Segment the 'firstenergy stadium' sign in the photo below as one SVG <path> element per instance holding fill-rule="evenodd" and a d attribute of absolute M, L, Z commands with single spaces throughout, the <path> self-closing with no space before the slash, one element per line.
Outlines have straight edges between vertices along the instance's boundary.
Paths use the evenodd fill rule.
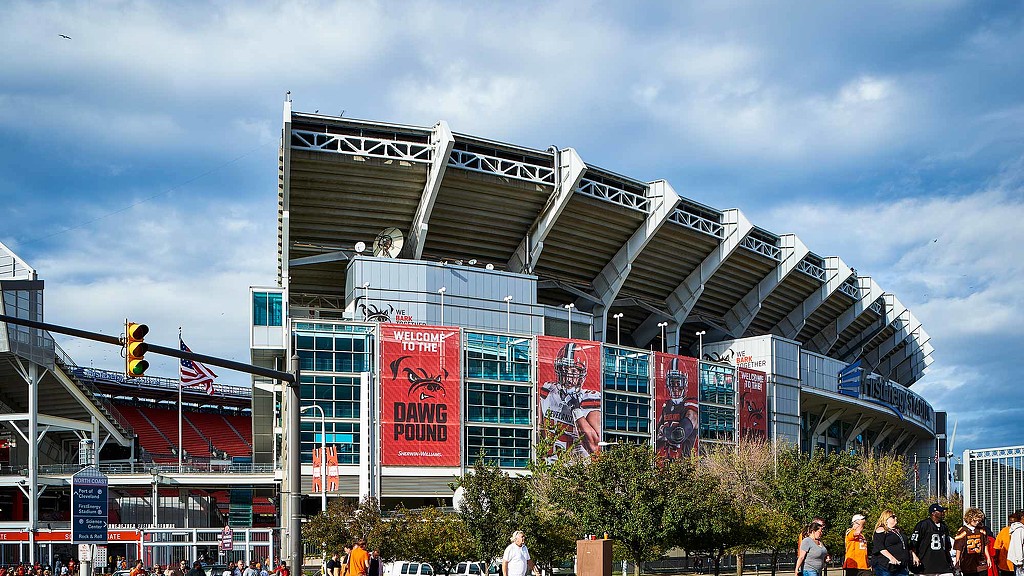
<path fill-rule="evenodd" d="M 838 393 L 864 400 L 887 407 L 903 420 L 905 416 L 931 427 L 934 423 L 934 410 L 924 399 L 900 384 L 888 381 L 876 374 L 869 374 L 860 367 L 861 360 L 842 368 L 838 374 Z"/>

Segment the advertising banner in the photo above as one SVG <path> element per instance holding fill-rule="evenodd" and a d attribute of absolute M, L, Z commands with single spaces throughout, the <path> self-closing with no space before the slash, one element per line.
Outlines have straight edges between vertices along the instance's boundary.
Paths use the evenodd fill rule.
<path fill-rule="evenodd" d="M 323 455 L 319 447 L 315 447 L 313 450 L 312 459 L 313 470 L 312 471 L 312 481 L 311 492 L 321 492 L 322 490 Z"/>
<path fill-rule="evenodd" d="M 337 445 L 331 445 L 326 448 L 327 453 L 326 457 L 327 473 L 326 479 L 327 483 L 327 488 L 329 492 L 335 492 L 339 490 L 339 467 Z"/>
<path fill-rule="evenodd" d="M 576 456 L 586 457 L 600 450 L 601 432 L 601 372 L 602 348 L 600 342 L 543 336 L 538 336 L 538 389 L 541 424 L 541 431 L 545 436 L 544 440 L 553 444 L 548 460 L 556 458 L 555 452 L 569 450 Z"/>
<path fill-rule="evenodd" d="M 655 446 L 659 456 L 672 459 L 696 455 L 699 431 L 698 380 L 697 360 L 694 358 L 655 352 L 655 404 L 657 417 Z"/>
<path fill-rule="evenodd" d="M 763 441 L 767 440 L 768 432 L 766 403 L 767 397 L 767 376 L 764 372 L 743 368 L 738 368 L 739 390 L 739 416 L 740 438 Z"/>
<path fill-rule="evenodd" d="M 385 466 L 460 466 L 460 375 L 461 341 L 459 328 L 393 324 L 380 324 L 381 374 L 381 464 Z"/>

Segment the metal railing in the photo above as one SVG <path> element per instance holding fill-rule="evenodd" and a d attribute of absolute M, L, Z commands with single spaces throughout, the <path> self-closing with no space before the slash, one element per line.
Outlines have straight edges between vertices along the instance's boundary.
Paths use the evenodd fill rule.
<path fill-rule="evenodd" d="M 181 383 L 177 379 L 149 376 L 129 378 L 120 372 L 100 369 L 75 367 L 73 371 L 79 379 L 100 380 L 117 383 L 138 388 L 146 388 L 168 390 L 176 390 Z M 214 394 L 221 396 L 232 396 L 242 398 L 251 398 L 251 388 L 245 387 L 214 384 Z"/>
<path fill-rule="evenodd" d="M 135 432 L 133 427 L 128 421 L 108 400 L 104 398 L 96 387 L 92 382 L 82 379 L 77 376 L 76 371 L 81 370 L 70 356 L 54 341 L 54 345 L 56 360 L 58 364 L 63 370 L 89 393 L 93 401 L 98 405 L 125 431 L 128 436 L 134 436 Z"/>
<path fill-rule="evenodd" d="M 209 462 L 185 462 L 179 467 L 176 463 L 170 464 L 148 462 L 100 463 L 99 470 L 108 475 L 169 474 L 217 473 L 226 474 L 273 474 L 275 470 L 275 464 L 233 463 L 213 461 Z M 48 475 L 72 475 L 84 468 L 78 464 L 65 463 L 59 464 L 39 465 L 39 474 Z M 0 476 L 28 476 L 27 466 L 0 466 Z"/>

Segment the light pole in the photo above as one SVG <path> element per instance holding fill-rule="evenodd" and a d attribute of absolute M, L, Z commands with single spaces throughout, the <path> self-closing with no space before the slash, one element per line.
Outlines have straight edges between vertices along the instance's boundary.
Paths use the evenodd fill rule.
<path fill-rule="evenodd" d="M 440 325 L 444 327 L 444 295 L 446 291 L 446 287 L 442 287 L 437 290 L 440 296 Z"/>
<path fill-rule="evenodd" d="M 665 321 L 657 324 L 657 325 L 661 330 L 661 350 L 663 354 L 665 351 L 666 328 L 669 322 Z"/>
<path fill-rule="evenodd" d="M 506 304 L 507 309 L 506 310 L 506 320 L 507 318 L 506 332 L 510 332 L 510 313 L 511 303 L 513 299 L 513 295 L 506 295 L 503 299 Z"/>
<path fill-rule="evenodd" d="M 572 315 L 572 311 L 575 307 L 575 303 L 571 303 L 564 305 L 568 312 L 568 338 L 572 339 L 572 332 L 571 334 L 572 324 L 571 319 Z"/>
<path fill-rule="evenodd" d="M 620 312 L 613 315 L 613 317 L 616 321 L 616 344 L 619 345 L 621 344 L 620 337 L 620 321 L 624 314 Z"/>
<path fill-rule="evenodd" d="M 316 408 L 320 411 L 321 427 L 321 495 L 322 509 L 326 514 L 327 508 L 327 476 L 326 453 L 326 427 L 325 412 L 321 406 L 317 404 L 313 404 L 300 409 L 300 413 L 304 412 L 308 409 Z"/>
<path fill-rule="evenodd" d="M 702 341 L 703 337 L 707 332 L 702 330 L 695 333 L 698 338 L 698 353 L 697 358 L 699 362 L 702 356 Z"/>

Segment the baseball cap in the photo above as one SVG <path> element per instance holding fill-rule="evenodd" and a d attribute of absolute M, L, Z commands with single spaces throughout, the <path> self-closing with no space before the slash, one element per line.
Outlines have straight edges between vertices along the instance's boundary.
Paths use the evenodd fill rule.
<path fill-rule="evenodd" d="M 929 514 L 936 512 L 943 512 L 947 510 L 947 508 L 938 503 L 934 503 L 930 505 L 928 510 Z"/>
<path fill-rule="evenodd" d="M 862 514 L 858 513 L 852 516 L 851 524 L 853 524 L 861 520 L 865 520 L 867 518 Z"/>

